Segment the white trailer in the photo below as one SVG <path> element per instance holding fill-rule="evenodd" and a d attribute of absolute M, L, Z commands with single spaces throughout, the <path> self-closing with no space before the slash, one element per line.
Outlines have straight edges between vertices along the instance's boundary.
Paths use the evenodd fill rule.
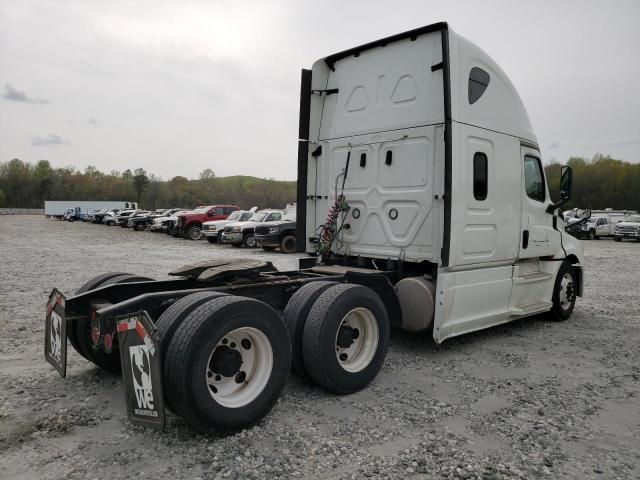
<path fill-rule="evenodd" d="M 51 217 L 61 219 L 67 214 L 71 213 L 78 218 L 83 218 L 102 209 L 137 209 L 137 203 L 124 201 L 72 201 L 45 201 L 45 215 L 48 219 Z"/>

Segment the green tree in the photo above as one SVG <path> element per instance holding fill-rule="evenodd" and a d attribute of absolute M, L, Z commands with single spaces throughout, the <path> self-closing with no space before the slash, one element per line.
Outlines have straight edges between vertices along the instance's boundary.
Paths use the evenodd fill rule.
<path fill-rule="evenodd" d="M 136 194 L 136 199 L 139 203 L 141 201 L 144 190 L 149 182 L 149 179 L 147 175 L 145 170 L 141 168 L 137 168 L 134 173 L 133 180 L 134 187 Z"/>
<path fill-rule="evenodd" d="M 202 180 L 207 180 L 214 179 L 216 176 L 214 171 L 209 168 L 207 168 L 200 173 L 199 178 Z"/>

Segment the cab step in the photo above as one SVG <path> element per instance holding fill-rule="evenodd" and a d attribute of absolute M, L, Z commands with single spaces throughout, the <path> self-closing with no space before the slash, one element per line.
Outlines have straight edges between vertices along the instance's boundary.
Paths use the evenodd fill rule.
<path fill-rule="evenodd" d="M 538 271 L 524 273 L 519 275 L 514 278 L 514 284 L 524 284 L 545 281 L 550 280 L 554 277 L 551 273 Z"/>
<path fill-rule="evenodd" d="M 510 310 L 510 314 L 513 316 L 526 316 L 538 313 L 549 311 L 552 307 L 552 302 L 546 301 L 539 301 L 512 307 Z"/>

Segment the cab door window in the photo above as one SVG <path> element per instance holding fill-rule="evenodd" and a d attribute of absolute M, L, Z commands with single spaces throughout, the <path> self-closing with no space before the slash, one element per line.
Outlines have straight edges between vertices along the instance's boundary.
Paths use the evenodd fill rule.
<path fill-rule="evenodd" d="M 539 202 L 544 202 L 546 194 L 545 189 L 544 176 L 541 163 L 539 159 L 532 156 L 526 155 L 524 158 L 524 166 L 525 190 L 528 197 Z"/>

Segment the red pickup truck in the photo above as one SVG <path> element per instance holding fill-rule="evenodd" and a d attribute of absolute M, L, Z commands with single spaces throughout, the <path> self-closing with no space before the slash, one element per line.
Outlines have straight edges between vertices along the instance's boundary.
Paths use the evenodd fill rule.
<path fill-rule="evenodd" d="M 185 238 L 193 240 L 197 240 L 201 239 L 203 235 L 202 230 L 202 225 L 205 221 L 222 220 L 226 219 L 233 211 L 239 210 L 239 206 L 229 205 L 215 205 L 199 207 L 193 210 L 178 216 L 176 227 L 180 234 Z"/>

